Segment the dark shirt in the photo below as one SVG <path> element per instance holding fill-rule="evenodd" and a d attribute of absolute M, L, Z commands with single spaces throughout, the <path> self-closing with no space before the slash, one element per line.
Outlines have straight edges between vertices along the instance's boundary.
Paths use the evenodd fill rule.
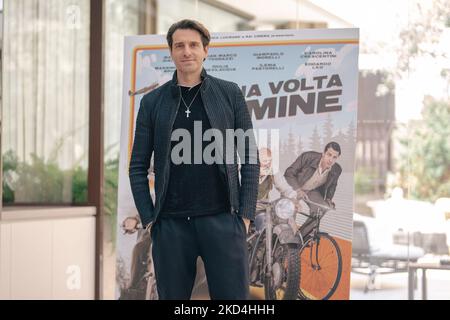
<path fill-rule="evenodd" d="M 226 187 L 225 177 L 221 175 L 217 163 L 207 164 L 203 158 L 203 150 L 213 141 L 202 141 L 201 155 L 201 163 L 194 163 L 194 142 L 202 140 L 203 135 L 205 131 L 211 128 L 209 120 L 206 113 L 200 93 L 196 94 L 200 88 L 201 83 L 191 88 L 180 86 L 183 99 L 188 106 L 191 104 L 189 117 L 186 116 L 186 107 L 182 100 L 173 126 L 172 132 L 178 129 L 186 129 L 190 135 L 190 144 L 191 148 L 190 163 L 175 164 L 172 160 L 172 151 L 175 146 L 179 144 L 185 144 L 184 137 L 178 139 L 178 141 L 171 141 L 170 158 L 170 175 L 167 193 L 161 212 L 161 217 L 182 217 L 206 215 L 228 212 L 230 207 Z M 201 121 L 202 133 L 202 137 L 194 137 L 194 121 Z M 181 150 L 179 145 L 177 154 L 183 158 L 183 152 L 188 151 L 186 148 Z"/>

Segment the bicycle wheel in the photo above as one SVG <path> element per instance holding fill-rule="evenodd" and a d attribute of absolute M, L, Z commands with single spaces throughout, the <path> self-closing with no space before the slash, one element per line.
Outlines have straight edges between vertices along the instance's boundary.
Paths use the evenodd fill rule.
<path fill-rule="evenodd" d="M 277 242 L 274 251 L 272 269 L 272 277 L 264 279 L 264 284 L 265 300 L 294 300 L 297 298 L 298 290 L 300 269 L 299 252 L 299 248 L 294 245 L 288 245 L 286 244 L 282 245 Z"/>
<path fill-rule="evenodd" d="M 342 256 L 338 244 L 332 237 L 325 233 L 319 233 L 306 240 L 306 241 L 300 252 L 300 266 L 299 299 L 317 300 L 326 300 L 330 298 L 336 290 L 341 277 L 342 267 Z"/>

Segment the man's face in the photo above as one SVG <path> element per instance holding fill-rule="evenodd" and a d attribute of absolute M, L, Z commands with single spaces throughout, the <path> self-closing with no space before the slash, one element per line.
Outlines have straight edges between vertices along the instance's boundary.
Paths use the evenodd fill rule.
<path fill-rule="evenodd" d="M 336 162 L 339 157 L 339 152 L 331 148 L 328 148 L 322 155 L 322 164 L 325 168 L 326 169 L 330 168 Z"/>
<path fill-rule="evenodd" d="M 203 60 L 207 57 L 208 47 L 203 47 L 200 33 L 195 30 L 189 29 L 177 29 L 172 36 L 173 41 L 171 51 L 171 56 L 176 66 L 178 72 L 189 74 L 192 73 L 200 73 L 203 65 Z"/>

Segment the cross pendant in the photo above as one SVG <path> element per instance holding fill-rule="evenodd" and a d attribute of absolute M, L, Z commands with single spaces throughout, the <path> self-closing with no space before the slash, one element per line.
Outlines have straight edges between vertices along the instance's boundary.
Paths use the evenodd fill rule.
<path fill-rule="evenodd" d="M 189 118 L 189 114 L 192 112 L 188 109 L 186 110 L 185 111 L 187 118 Z"/>

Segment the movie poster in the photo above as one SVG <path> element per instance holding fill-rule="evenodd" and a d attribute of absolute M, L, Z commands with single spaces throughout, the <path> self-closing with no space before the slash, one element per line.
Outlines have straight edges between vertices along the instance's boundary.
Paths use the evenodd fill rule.
<path fill-rule="evenodd" d="M 313 215 L 317 207 L 303 208 L 301 203 L 298 208 L 311 216 L 296 214 L 295 219 L 298 229 L 302 228 L 303 242 L 314 232 L 322 234 L 325 239 L 319 249 L 311 242 L 300 251 L 301 271 L 298 299 L 348 299 L 350 290 L 351 245 L 352 236 L 354 163 L 357 117 L 358 54 L 359 29 L 309 29 L 302 30 L 251 31 L 212 34 L 208 57 L 204 65 L 207 72 L 211 75 L 238 83 L 245 97 L 255 130 L 261 162 L 260 186 L 264 186 L 268 201 L 276 201 L 281 197 L 288 197 L 297 186 L 295 180 L 302 181 L 302 188 L 311 189 L 309 201 L 328 199 L 326 203 L 332 210 L 321 213 L 320 220 Z M 175 68 L 171 60 L 165 37 L 157 35 L 125 37 L 125 46 L 123 97 L 119 176 L 116 297 L 123 299 L 157 299 L 154 272 L 149 252 L 151 244 L 147 236 L 139 227 L 139 220 L 132 196 L 128 175 L 128 167 L 131 154 L 136 117 L 142 96 L 171 79 Z M 324 178 L 310 179 L 301 177 L 307 171 L 306 166 L 316 168 L 325 153 L 324 147 L 331 143 L 339 149 L 336 161 Z M 197 280 L 194 289 L 193 298 L 207 298 L 206 280 L 199 260 Z M 252 299 L 264 299 L 263 287 L 251 286 L 250 290 Z M 148 178 L 151 190 L 153 185 L 154 177 L 150 169 Z M 312 257 L 317 250 L 321 258 Z"/>

